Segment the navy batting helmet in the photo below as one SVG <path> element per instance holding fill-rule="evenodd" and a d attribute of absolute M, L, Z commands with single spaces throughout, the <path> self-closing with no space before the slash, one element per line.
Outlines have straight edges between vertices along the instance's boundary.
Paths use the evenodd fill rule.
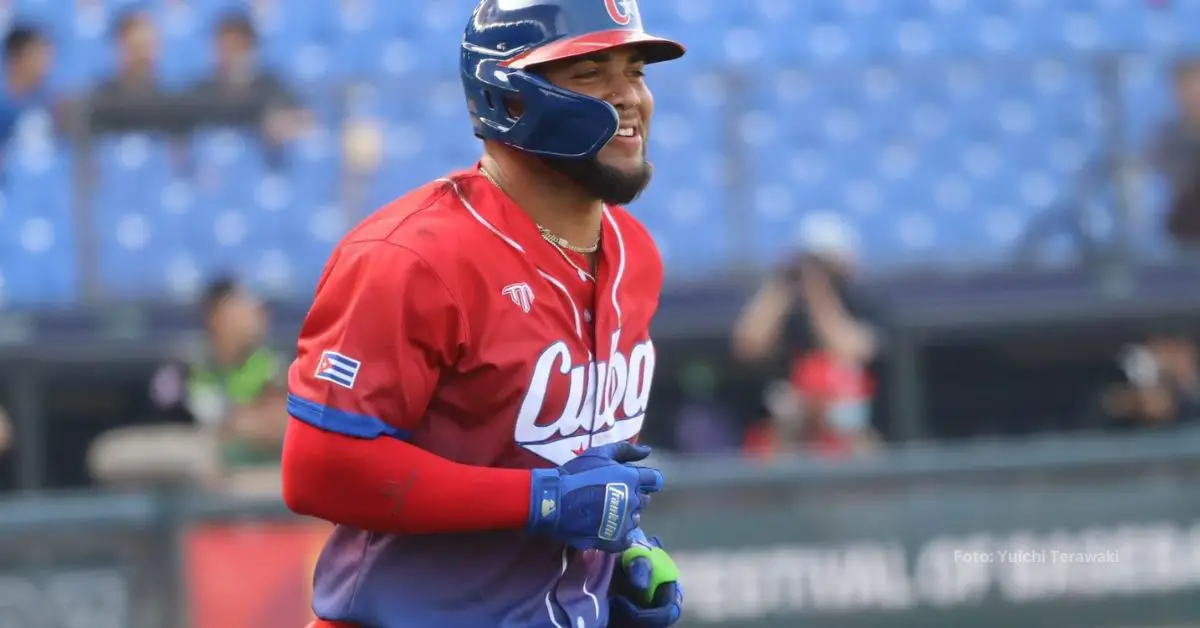
<path fill-rule="evenodd" d="M 595 156 L 617 132 L 619 121 L 616 108 L 604 101 L 555 86 L 527 70 L 539 64 L 586 55 L 618 46 L 635 45 L 643 49 L 647 64 L 680 58 L 686 50 L 679 43 L 645 33 L 636 0 L 480 0 L 464 32 L 460 67 L 469 109 L 477 136 L 507 144 L 528 152 L 546 157 L 579 158 Z M 520 101 L 519 111 L 514 113 L 506 104 Z"/>

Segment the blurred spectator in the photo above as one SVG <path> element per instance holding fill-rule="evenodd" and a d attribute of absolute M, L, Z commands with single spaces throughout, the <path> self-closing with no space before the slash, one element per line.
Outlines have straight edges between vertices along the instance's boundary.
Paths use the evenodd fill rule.
<path fill-rule="evenodd" d="M 1174 94 L 1177 113 L 1162 125 L 1152 149 L 1152 163 L 1170 186 L 1171 203 L 1167 228 L 1179 243 L 1190 246 L 1200 244 L 1200 58 L 1190 57 L 1177 62 L 1174 72 Z"/>
<path fill-rule="evenodd" d="M 736 322 L 733 337 L 735 355 L 745 362 L 764 362 L 783 357 L 789 377 L 786 387 L 796 398 L 784 401 L 777 386 L 768 390 L 766 403 L 771 415 L 765 425 L 751 431 L 751 447 L 760 453 L 776 446 L 786 449 L 794 445 L 818 445 L 828 452 L 851 451 L 872 439 L 870 407 L 874 389 L 869 369 L 880 348 L 880 319 L 865 294 L 855 287 L 855 265 L 853 239 L 843 223 L 829 216 L 807 222 L 803 229 L 802 253 L 767 279 Z"/>
<path fill-rule="evenodd" d="M 301 107 L 298 100 L 280 79 L 262 68 L 257 57 L 258 38 L 253 24 L 248 17 L 240 13 L 227 14 L 218 24 L 214 40 L 216 64 L 215 74 L 192 87 L 193 97 L 201 99 L 215 99 L 215 106 L 208 108 L 207 124 L 258 128 L 269 144 L 275 146 L 297 138 L 309 127 L 309 114 Z"/>
<path fill-rule="evenodd" d="M 1120 356 L 1120 373 L 1119 380 L 1104 387 L 1095 401 L 1084 427 L 1130 429 L 1172 425 L 1200 420 L 1200 366 L 1197 362 L 1197 348 L 1194 340 L 1184 333 L 1164 333 L 1150 338 L 1145 343 L 1128 347 Z"/>
<path fill-rule="evenodd" d="M 769 384 L 764 390 L 763 403 L 767 410 L 767 417 L 747 429 L 743 445 L 744 452 L 748 457 L 763 459 L 783 454 L 801 453 L 834 458 L 866 453 L 876 450 L 880 442 L 876 432 L 857 418 L 849 422 L 830 413 L 830 403 L 814 394 L 803 395 L 792 381 L 779 380 Z"/>
<path fill-rule="evenodd" d="M 0 456 L 6 454 L 12 445 L 13 437 L 12 424 L 4 408 L 0 406 Z"/>
<path fill-rule="evenodd" d="M 117 51 L 117 69 L 114 75 L 100 84 L 89 96 L 89 131 L 95 132 L 141 130 L 149 129 L 182 131 L 191 126 L 159 84 L 157 69 L 159 52 L 157 31 L 151 15 L 136 8 L 118 16 L 114 29 Z"/>
<path fill-rule="evenodd" d="M 52 52 L 51 46 L 42 33 L 32 27 L 19 25 L 10 29 L 4 40 L 4 90 L 0 98 L 0 143 L 7 144 L 16 132 L 22 115 L 31 108 L 50 105 L 46 79 L 51 63 Z"/>
<path fill-rule="evenodd" d="M 155 25 L 150 15 L 140 11 L 130 11 L 119 16 L 114 29 L 118 60 L 116 73 L 97 87 L 96 96 L 101 99 L 135 99 L 143 97 L 161 95 L 157 74 L 158 52 L 158 37 Z"/>
<path fill-rule="evenodd" d="M 360 83 L 352 86 L 346 93 L 346 117 L 343 123 L 342 150 L 348 172 L 358 175 L 368 175 L 376 172 L 382 164 L 385 152 L 383 123 L 369 112 L 370 106 L 364 105 L 375 98 L 373 86 Z"/>
<path fill-rule="evenodd" d="M 95 465 L 102 468 L 120 467 L 115 474 L 126 480 L 131 475 L 142 475 L 148 478 L 188 476 L 225 488 L 272 493 L 278 491 L 278 470 L 286 421 L 286 361 L 266 346 L 267 316 L 263 303 L 233 279 L 224 278 L 212 282 L 202 302 L 207 331 L 206 355 L 184 366 L 165 365 L 151 382 L 151 395 L 159 407 L 183 406 L 197 424 L 187 435 L 175 427 L 125 428 L 118 436 L 106 435 L 102 453 L 94 454 Z M 190 460 L 198 454 L 215 456 L 210 464 L 192 464 L 185 470 L 160 468 L 162 456 L 149 448 L 163 448 L 166 441 L 171 452 L 187 450 Z M 129 464 L 148 463 L 138 471 L 128 471 Z"/>
<path fill-rule="evenodd" d="M 117 73 L 99 87 L 102 93 L 106 91 L 129 94 L 155 92 L 159 90 L 157 71 L 159 48 L 157 29 L 150 14 L 142 11 L 131 11 L 120 16 L 117 21 L 115 31 L 118 60 Z"/>
<path fill-rule="evenodd" d="M 184 403 L 191 415 L 202 425 L 215 431 L 218 438 L 222 467 L 227 470 L 279 463 L 286 420 L 286 362 L 277 353 L 266 347 L 267 317 L 264 305 L 251 293 L 232 279 L 219 279 L 211 284 L 203 301 L 208 333 L 208 356 L 190 364 Z"/>

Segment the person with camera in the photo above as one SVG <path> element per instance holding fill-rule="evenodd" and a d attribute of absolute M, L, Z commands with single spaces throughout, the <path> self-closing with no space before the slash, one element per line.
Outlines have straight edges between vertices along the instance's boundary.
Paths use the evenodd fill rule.
<path fill-rule="evenodd" d="M 1176 113 L 1162 124 L 1151 149 L 1151 165 L 1169 188 L 1170 200 L 1165 228 L 1178 245 L 1186 249 L 1193 249 L 1200 244 L 1200 57 L 1186 57 L 1176 62 L 1172 78 Z"/>
<path fill-rule="evenodd" d="M 800 449 L 820 454 L 843 455 L 869 449 L 876 439 L 871 426 L 871 405 L 875 387 L 870 369 L 879 352 L 881 336 L 878 313 L 867 293 L 856 284 L 853 236 L 846 224 L 830 216 L 808 221 L 803 227 L 800 253 L 767 278 L 740 315 L 733 331 L 733 353 L 742 362 L 768 365 L 783 360 L 786 383 L 768 385 L 764 403 L 771 417 L 748 434 L 747 447 L 753 455 L 767 455 Z"/>
<path fill-rule="evenodd" d="M 0 458 L 2 458 L 9 450 L 13 440 L 13 432 L 11 422 L 3 406 L 0 406 Z"/>

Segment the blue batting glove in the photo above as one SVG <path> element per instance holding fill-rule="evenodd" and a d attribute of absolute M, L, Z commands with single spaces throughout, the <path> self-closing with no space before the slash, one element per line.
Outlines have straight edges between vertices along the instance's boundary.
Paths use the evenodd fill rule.
<path fill-rule="evenodd" d="M 683 589 L 678 580 L 678 569 L 662 547 L 657 537 L 648 540 L 639 528 L 635 534 L 635 544 L 624 553 L 613 576 L 613 583 L 610 590 L 610 615 L 609 628 L 666 628 L 678 622 L 682 615 Z"/>
<path fill-rule="evenodd" d="M 532 471 L 531 508 L 527 527 L 533 532 L 548 535 L 578 549 L 596 549 L 610 553 L 622 552 L 634 542 L 633 533 L 639 529 L 641 511 L 649 501 L 649 494 L 662 490 L 664 479 L 658 470 L 629 464 L 644 459 L 650 454 L 650 448 L 623 442 L 591 448 L 576 458 L 555 469 L 536 469 Z"/>

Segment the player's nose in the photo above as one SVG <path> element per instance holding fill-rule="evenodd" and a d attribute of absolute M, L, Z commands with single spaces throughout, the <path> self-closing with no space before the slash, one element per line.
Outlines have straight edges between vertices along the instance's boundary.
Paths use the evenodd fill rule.
<path fill-rule="evenodd" d="M 612 93 L 607 100 L 611 104 L 620 111 L 629 110 L 636 110 L 641 104 L 641 92 L 636 83 L 629 81 L 623 81 L 616 84 Z"/>

